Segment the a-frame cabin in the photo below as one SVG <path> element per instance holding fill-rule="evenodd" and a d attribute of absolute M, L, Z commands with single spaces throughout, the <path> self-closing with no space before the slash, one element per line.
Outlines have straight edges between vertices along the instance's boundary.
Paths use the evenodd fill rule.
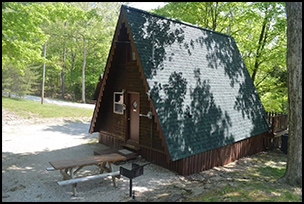
<path fill-rule="evenodd" d="M 230 36 L 193 25 L 126 6 L 122 6 L 101 84 L 90 128 L 90 133 L 99 132 L 99 142 L 114 148 L 119 148 L 125 144 L 131 144 L 139 149 L 142 157 L 159 165 L 184 175 L 188 175 L 231 162 L 239 158 L 262 151 L 268 136 L 268 130 L 263 118 L 265 111 L 233 38 Z"/>

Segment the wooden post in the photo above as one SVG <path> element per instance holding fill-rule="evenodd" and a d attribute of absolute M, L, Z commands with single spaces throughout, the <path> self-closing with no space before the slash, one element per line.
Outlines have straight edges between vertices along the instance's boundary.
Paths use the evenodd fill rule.
<path fill-rule="evenodd" d="M 45 64 L 46 64 L 44 60 L 43 66 L 43 72 L 42 87 L 41 100 L 41 104 L 43 104 L 44 96 L 44 90 L 45 76 Z M 45 42 L 44 47 L 44 59 L 45 61 L 46 59 L 46 43 L 48 42 Z"/>

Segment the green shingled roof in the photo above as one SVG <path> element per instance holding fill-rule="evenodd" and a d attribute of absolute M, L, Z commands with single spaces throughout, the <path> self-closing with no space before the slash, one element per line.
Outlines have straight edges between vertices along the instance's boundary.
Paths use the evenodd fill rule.
<path fill-rule="evenodd" d="M 245 139 L 267 131 L 266 125 L 263 119 L 265 112 L 247 69 L 241 57 L 235 42 L 231 36 L 212 31 L 179 21 L 171 19 L 129 7 L 123 6 L 126 16 L 145 76 L 148 83 L 152 100 L 154 104 L 170 155 L 173 161 L 213 149 Z"/>

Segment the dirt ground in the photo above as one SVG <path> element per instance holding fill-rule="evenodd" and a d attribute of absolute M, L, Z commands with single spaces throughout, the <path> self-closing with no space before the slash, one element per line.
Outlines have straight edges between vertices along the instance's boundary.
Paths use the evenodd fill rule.
<path fill-rule="evenodd" d="M 72 186 L 60 186 L 55 182 L 62 179 L 60 173 L 56 171 L 48 172 L 45 168 L 50 166 L 48 162 L 54 160 L 89 156 L 93 155 L 93 150 L 109 148 L 101 144 L 97 143 L 97 134 L 88 134 L 90 118 L 80 118 L 76 120 L 67 118 L 51 119 L 25 119 L 7 111 L 2 108 L 2 202 L 74 202 L 81 201 L 88 202 L 92 201 L 99 202 L 127 202 L 133 200 L 129 196 L 129 179 L 122 177 L 117 180 L 117 188 L 113 188 L 111 178 L 100 179 L 77 184 L 77 196 L 72 196 Z M 265 161 L 274 162 L 270 165 L 286 165 L 286 157 L 278 150 L 274 150 L 267 152 L 262 152 L 253 156 L 243 158 L 222 167 L 218 167 L 185 177 L 156 165 L 152 164 L 145 166 L 143 175 L 133 180 L 133 190 L 135 190 L 136 201 L 148 201 L 167 202 L 186 201 L 195 197 L 226 186 L 236 187 L 239 179 L 251 181 L 247 173 L 250 170 L 265 165 Z M 123 162 L 113 165 L 113 170 L 119 170 L 120 165 L 130 169 L 132 161 L 142 165 L 147 163 L 144 159 L 139 158 L 128 162 Z M 98 171 L 97 167 L 86 167 L 80 175 L 88 175 L 94 171 Z M 271 179 L 263 178 L 259 179 L 265 179 L 265 182 L 272 182 Z M 302 196 L 302 189 L 297 189 L 298 193 Z"/>

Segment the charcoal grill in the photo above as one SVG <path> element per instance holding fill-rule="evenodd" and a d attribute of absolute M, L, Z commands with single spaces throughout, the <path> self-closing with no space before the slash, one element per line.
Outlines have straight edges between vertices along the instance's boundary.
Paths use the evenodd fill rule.
<path fill-rule="evenodd" d="M 144 169 L 143 167 L 149 164 L 151 163 L 148 163 L 141 166 L 135 163 L 132 163 L 132 169 L 130 170 L 123 167 L 120 167 L 120 174 L 130 179 L 129 185 L 130 183 L 129 192 L 129 196 L 132 197 L 132 179 L 133 179 L 139 176 L 143 175 Z"/>

